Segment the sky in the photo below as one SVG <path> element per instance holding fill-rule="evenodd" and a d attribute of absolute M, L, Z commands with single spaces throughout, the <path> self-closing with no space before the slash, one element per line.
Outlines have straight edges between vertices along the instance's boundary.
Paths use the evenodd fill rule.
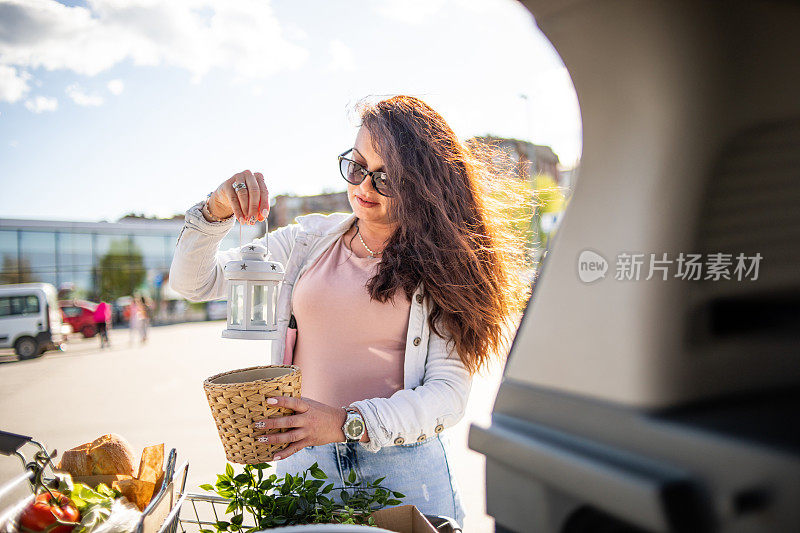
<path fill-rule="evenodd" d="M 568 168 L 581 158 L 581 126 L 577 98 L 563 63 L 524 7 L 512 0 L 307 0 L 99 0 L 60 2 L 52 0 L 0 0 L 0 218 L 90 221 L 115 220 L 129 212 L 166 217 L 183 212 L 232 175 L 246 169 L 263 172 L 271 194 L 308 194 L 344 190 L 345 184 L 338 171 L 336 156 L 353 145 L 358 124 L 352 108 L 361 98 L 409 94 L 423 99 L 442 115 L 460 138 L 489 134 L 550 145 Z"/>

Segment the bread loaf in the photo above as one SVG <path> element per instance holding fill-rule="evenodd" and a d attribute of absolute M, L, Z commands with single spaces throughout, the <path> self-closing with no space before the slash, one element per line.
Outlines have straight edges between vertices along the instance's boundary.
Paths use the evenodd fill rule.
<path fill-rule="evenodd" d="M 154 491 L 154 483 L 143 481 L 135 479 L 123 479 L 112 483 L 112 488 L 119 491 L 124 497 L 137 506 L 140 511 L 144 510 L 152 498 Z"/>
<path fill-rule="evenodd" d="M 110 474 L 116 474 L 129 475 L 133 477 L 137 476 L 137 472 L 134 465 L 135 455 L 131 446 L 125 438 L 115 434 L 109 434 L 98 438 L 92 442 L 89 451 L 89 457 L 91 462 L 92 468 L 91 474 L 95 475 Z"/>
<path fill-rule="evenodd" d="M 88 453 L 91 443 L 86 443 L 69 450 L 63 453 L 58 469 L 69 473 L 74 476 L 87 476 L 92 474 L 92 464 Z"/>

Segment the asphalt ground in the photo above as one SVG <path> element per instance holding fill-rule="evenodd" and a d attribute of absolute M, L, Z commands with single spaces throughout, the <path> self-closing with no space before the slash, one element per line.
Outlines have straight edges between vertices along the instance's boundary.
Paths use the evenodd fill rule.
<path fill-rule="evenodd" d="M 177 448 L 179 462 L 189 459 L 188 491 L 201 492 L 197 487 L 203 483 L 214 483 L 217 473 L 223 472 L 226 462 L 202 387 L 204 378 L 232 369 L 264 364 L 269 354 L 269 342 L 221 339 L 224 321 L 181 324 L 151 328 L 147 344 L 131 340 L 128 329 L 111 330 L 111 349 L 99 350 L 99 338 L 85 339 L 72 335 L 64 351 L 47 353 L 33 360 L 21 361 L 8 352 L 0 352 L 0 429 L 30 436 L 47 445 L 48 449 L 62 451 L 109 433 L 117 433 L 127 438 L 137 451 L 148 445 L 164 442 L 166 449 Z M 461 488 L 467 515 L 464 532 L 494 532 L 493 520 L 485 514 L 485 462 L 483 456 L 467 449 L 467 432 L 471 422 L 487 426 L 502 371 L 496 368 L 486 376 L 475 376 L 466 414 L 460 423 L 447 430 L 454 445 L 451 464 Z M 0 485 L 22 471 L 18 458 L 0 456 Z M 0 502 L 1 510 L 17 495 Z"/>

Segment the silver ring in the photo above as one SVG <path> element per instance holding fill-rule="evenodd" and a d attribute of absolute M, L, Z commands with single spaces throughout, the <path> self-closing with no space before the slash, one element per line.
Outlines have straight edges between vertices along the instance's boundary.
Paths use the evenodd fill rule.
<path fill-rule="evenodd" d="M 234 183 L 233 186 L 234 191 L 238 192 L 239 191 L 243 189 L 247 189 L 247 187 L 246 183 L 242 182 L 240 183 Z"/>

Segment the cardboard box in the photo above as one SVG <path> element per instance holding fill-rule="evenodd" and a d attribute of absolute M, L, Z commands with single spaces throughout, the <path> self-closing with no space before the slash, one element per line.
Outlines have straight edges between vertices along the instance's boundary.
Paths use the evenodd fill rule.
<path fill-rule="evenodd" d="M 399 533 L 437 533 L 436 529 L 414 505 L 403 505 L 379 510 L 372 513 L 375 522 L 378 527 Z"/>

